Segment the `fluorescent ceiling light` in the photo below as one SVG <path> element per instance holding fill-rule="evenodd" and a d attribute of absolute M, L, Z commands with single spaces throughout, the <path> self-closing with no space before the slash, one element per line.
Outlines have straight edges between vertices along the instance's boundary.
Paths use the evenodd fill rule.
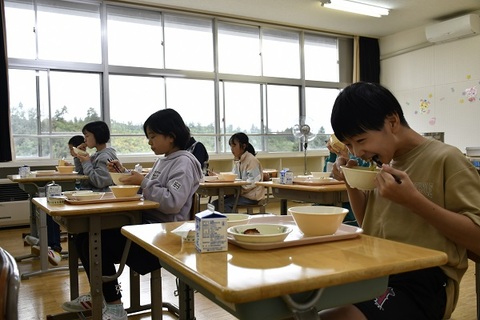
<path fill-rule="evenodd" d="M 376 6 L 366 4 L 354 1 L 346 0 L 320 0 L 323 6 L 333 9 L 343 11 L 370 16 L 377 17 L 385 16 L 389 14 L 389 9 L 384 8 Z"/>

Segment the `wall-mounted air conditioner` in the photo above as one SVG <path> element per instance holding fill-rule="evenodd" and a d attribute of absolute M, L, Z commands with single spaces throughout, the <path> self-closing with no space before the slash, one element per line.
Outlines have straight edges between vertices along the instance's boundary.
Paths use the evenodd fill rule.
<path fill-rule="evenodd" d="M 430 42 L 443 42 L 450 41 L 456 39 L 465 37 L 475 35 L 480 33 L 480 16 L 476 14 L 470 14 L 463 16 L 452 19 L 435 24 L 427 26 L 425 30 L 427 40 Z"/>

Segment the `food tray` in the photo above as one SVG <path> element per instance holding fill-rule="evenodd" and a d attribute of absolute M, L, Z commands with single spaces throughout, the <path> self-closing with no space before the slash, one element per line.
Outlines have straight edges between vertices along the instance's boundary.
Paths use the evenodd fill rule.
<path fill-rule="evenodd" d="M 343 184 L 344 182 L 345 181 L 341 181 L 331 178 L 316 179 L 304 178 L 296 178 L 293 180 L 293 184 L 299 185 L 316 186 L 326 185 L 339 184 Z"/>
<path fill-rule="evenodd" d="M 282 216 L 267 216 L 258 218 L 252 217 L 247 224 L 268 223 L 275 223 L 293 226 L 293 230 L 284 241 L 267 243 L 250 243 L 238 241 L 232 237 L 228 237 L 228 242 L 242 248 L 250 250 L 267 250 L 312 244 L 335 241 L 354 238 L 363 233 L 363 229 L 357 227 L 341 224 L 341 225 L 335 234 L 323 236 L 305 237 L 303 235 L 296 225 L 292 216 Z"/>
<path fill-rule="evenodd" d="M 239 182 L 242 180 L 237 180 L 231 181 L 216 179 L 218 180 L 205 180 L 205 183 L 232 183 Z"/>
<path fill-rule="evenodd" d="M 35 171 L 32 171 L 31 174 L 35 174 L 37 176 L 53 176 L 58 175 L 67 176 L 74 175 L 78 175 L 78 172 L 73 171 L 72 173 L 61 173 L 57 171 L 53 170 L 39 170 Z"/>
<path fill-rule="evenodd" d="M 138 201 L 142 199 L 142 195 L 138 194 L 132 197 L 128 197 L 116 198 L 113 194 L 112 192 L 106 192 L 104 196 L 100 199 L 92 200 L 77 200 L 71 199 L 73 200 L 67 199 L 65 201 L 66 203 L 74 205 L 92 204 L 103 203 L 121 202 L 132 201 Z"/>

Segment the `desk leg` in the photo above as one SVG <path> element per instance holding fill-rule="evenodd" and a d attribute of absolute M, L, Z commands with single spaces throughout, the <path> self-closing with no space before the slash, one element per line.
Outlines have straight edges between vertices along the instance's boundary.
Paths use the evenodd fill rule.
<path fill-rule="evenodd" d="M 241 186 L 240 188 L 236 188 L 235 191 L 235 196 L 234 194 L 235 198 L 234 203 L 232 210 L 232 212 L 236 213 L 238 212 L 237 208 L 239 199 L 241 192 Z"/>
<path fill-rule="evenodd" d="M 47 237 L 48 239 L 47 230 L 46 213 L 39 209 L 35 209 L 39 234 L 40 246 L 40 270 L 32 272 L 26 273 L 21 274 L 21 279 L 25 280 L 32 276 L 34 276 L 52 272 L 55 271 L 67 271 L 70 269 L 67 267 L 61 267 L 49 268 L 48 263 L 48 246 Z"/>
<path fill-rule="evenodd" d="M 92 215 L 89 219 L 89 244 L 90 266 L 90 282 L 92 301 L 92 320 L 98 320 L 102 319 L 102 304 L 103 300 L 102 277 L 102 254 L 101 245 L 102 247 L 101 238 L 101 218 L 97 215 Z"/>
<path fill-rule="evenodd" d="M 218 208 L 217 210 L 222 213 L 224 213 L 225 208 L 224 207 L 224 198 L 225 194 L 223 188 L 219 188 L 218 195 Z"/>
<path fill-rule="evenodd" d="M 179 294 L 179 319 L 191 320 L 195 320 L 194 307 L 194 292 L 192 288 L 180 279 L 179 280 L 179 286 L 178 290 Z"/>
<path fill-rule="evenodd" d="M 280 199 L 280 209 L 281 215 L 287 215 L 287 209 L 288 211 L 287 204 L 288 200 L 286 199 Z"/>
<path fill-rule="evenodd" d="M 79 266 L 78 261 L 79 257 L 75 245 L 75 240 L 73 234 L 68 234 L 68 261 L 70 273 L 69 275 L 70 285 L 70 296 L 71 300 L 76 299 L 79 295 L 79 283 L 78 276 Z"/>

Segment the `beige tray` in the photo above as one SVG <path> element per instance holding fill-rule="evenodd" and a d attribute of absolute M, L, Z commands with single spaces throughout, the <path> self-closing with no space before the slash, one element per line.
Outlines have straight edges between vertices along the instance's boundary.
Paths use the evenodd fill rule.
<path fill-rule="evenodd" d="M 31 173 L 36 175 L 37 176 L 55 176 L 60 175 L 65 176 L 78 175 L 78 172 L 66 173 L 61 173 L 57 171 L 53 170 L 39 170 L 35 171 L 32 171 Z"/>
<path fill-rule="evenodd" d="M 280 242 L 264 243 L 250 243 L 238 241 L 233 238 L 228 238 L 229 243 L 233 244 L 242 248 L 250 250 L 267 250 L 312 244 L 324 242 L 328 242 L 354 238 L 363 233 L 363 229 L 356 227 L 343 224 L 340 226 L 336 233 L 332 235 L 311 237 L 304 237 L 303 235 L 296 225 L 292 217 L 293 216 L 274 216 L 252 217 L 247 224 L 266 223 L 275 223 L 293 226 L 293 230 L 284 241 Z"/>
<path fill-rule="evenodd" d="M 316 186 L 327 185 L 338 184 L 342 184 L 345 182 L 343 181 L 339 181 L 335 179 L 331 178 L 317 179 L 310 179 L 296 178 L 293 180 L 293 184 L 299 185 Z"/>
<path fill-rule="evenodd" d="M 92 200 L 68 200 L 70 199 L 65 200 L 66 203 L 74 205 L 92 204 L 101 203 L 121 202 L 132 201 L 138 201 L 142 199 L 142 195 L 138 194 L 133 197 L 127 197 L 117 198 L 110 192 L 106 192 L 104 196 L 100 199 Z"/>

